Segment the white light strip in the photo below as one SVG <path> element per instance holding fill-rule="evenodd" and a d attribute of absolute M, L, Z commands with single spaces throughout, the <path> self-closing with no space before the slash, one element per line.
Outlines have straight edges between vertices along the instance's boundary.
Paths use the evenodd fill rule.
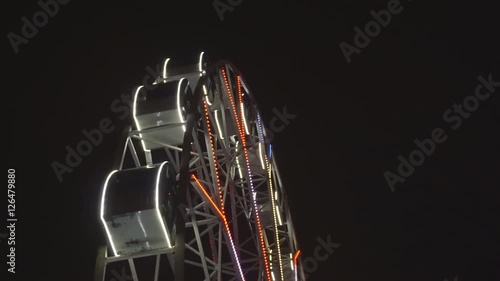
<path fill-rule="evenodd" d="M 295 267 L 294 276 L 295 274 L 294 278 L 295 276 L 295 281 L 298 281 L 298 269 L 297 264 L 295 258 L 295 256 L 293 260 L 295 266 L 294 269 Z"/>
<path fill-rule="evenodd" d="M 139 132 L 141 131 L 141 128 L 138 121 L 136 117 L 136 113 L 137 109 L 136 110 L 137 102 L 137 97 L 141 88 L 145 87 L 143 86 L 139 86 L 136 91 L 134 95 L 132 110 L 133 112 L 133 117 L 136 127 Z M 142 135 L 143 134 L 139 133 L 139 137 L 141 138 L 141 143 L 144 151 L 148 151 L 146 148 L 144 141 L 142 139 Z"/>
<path fill-rule="evenodd" d="M 167 163 L 166 161 L 161 164 L 159 169 L 158 172 L 156 180 L 156 184 L 155 193 L 156 191 L 155 200 L 156 206 L 155 208 L 157 212 L 158 218 L 162 227 L 162 229 L 166 238 L 167 244 L 167 245 L 170 249 L 172 247 L 166 227 L 160 212 L 159 199 L 159 184 L 161 173 L 163 166 Z"/>
<path fill-rule="evenodd" d="M 298 281 L 298 270 L 294 270 L 295 280 L 296 281 Z"/>
<path fill-rule="evenodd" d="M 266 142 L 264 141 L 265 133 L 265 129 L 264 131 L 261 123 L 260 114 L 257 114 L 257 121 L 259 137 L 260 142 Z"/>
<path fill-rule="evenodd" d="M 112 175 L 117 172 L 117 170 L 113 170 L 107 177 L 104 185 L 101 199 L 101 203 L 100 218 L 104 226 L 107 235 L 110 242 L 113 253 L 115 256 L 119 256 L 117 253 L 111 234 L 109 230 L 106 222 L 104 218 L 104 205 L 106 192 L 108 183 Z"/>
<path fill-rule="evenodd" d="M 242 177 L 243 179 L 241 167 L 239 161 L 239 156 L 237 156 L 236 159 L 237 166 L 239 174 L 239 176 L 242 180 Z M 236 149 L 235 151 L 237 155 L 238 152 L 238 147 L 239 141 L 237 141 L 236 144 Z"/>
<path fill-rule="evenodd" d="M 248 128 L 245 114 L 244 107 L 243 103 L 240 103 L 241 109 L 241 113 L 243 118 L 245 130 L 246 134 L 249 134 L 249 132 Z"/>
<path fill-rule="evenodd" d="M 281 280 L 284 281 L 284 275 L 282 262 L 281 255 L 281 248 L 279 242 L 279 238 L 278 225 L 282 225 L 281 217 L 279 212 L 279 208 L 276 208 L 275 203 L 275 198 L 277 198 L 277 193 L 273 193 L 272 174 L 272 167 L 269 162 L 267 157 L 265 154 L 264 158 L 266 164 L 268 168 L 268 182 L 270 191 L 273 214 L 273 219 L 276 232 L 275 235 L 277 243 L 276 242 L 278 252 L 279 268 L 280 270 Z M 257 114 L 257 120 L 259 136 L 261 142 L 264 142 L 264 135 L 265 131 L 263 129 L 261 122 L 260 114 Z M 271 154 L 271 145 L 269 148 Z M 260 146 L 260 141 L 259 144 Z"/>
<path fill-rule="evenodd" d="M 208 105 L 212 105 L 212 103 L 210 103 L 207 92 L 205 85 L 203 85 L 203 88 L 205 99 Z"/>
<path fill-rule="evenodd" d="M 278 225 L 281 225 L 279 226 L 283 225 L 282 219 L 281 218 L 281 214 L 279 208 L 276 208 L 276 210 L 278 221 Z"/>
<path fill-rule="evenodd" d="M 225 224 L 224 222 L 226 228 L 228 237 L 229 237 L 230 242 L 237 264 L 240 275 L 243 281 L 246 281 L 245 278 L 241 265 L 239 258 L 238 253 L 234 244 L 234 242 L 231 236 L 232 236 L 229 226 L 226 220 Z"/>
<path fill-rule="evenodd" d="M 279 234 L 278 225 L 281 225 L 281 218 L 279 212 L 279 208 L 276 208 L 275 200 L 272 181 L 272 165 L 270 165 L 268 160 L 266 156 L 265 160 L 268 168 L 268 175 L 269 193 L 271 196 L 271 202 L 273 214 L 273 220 L 275 228 L 275 234 L 277 251 L 279 266 L 281 281 L 284 281 L 284 275 L 281 254 L 281 249 L 279 241 Z"/>
<path fill-rule="evenodd" d="M 182 82 L 185 78 L 181 78 L 179 81 L 178 85 L 177 94 L 177 107 L 180 120 L 181 123 L 183 123 L 186 121 L 183 118 L 180 103 L 180 90 Z M 182 125 L 184 132 L 186 131 L 185 125 Z"/>
<path fill-rule="evenodd" d="M 293 272 L 294 268 L 293 257 L 292 253 L 289 254 L 290 258 L 290 263 L 291 269 Z"/>
<path fill-rule="evenodd" d="M 266 170 L 265 169 L 265 166 L 263 158 L 262 145 L 262 143 L 260 142 L 258 142 L 259 152 L 259 157 L 261 164 L 262 169 Z"/>
<path fill-rule="evenodd" d="M 201 73 L 203 71 L 202 66 L 202 61 L 204 53 L 205 52 L 201 52 L 199 58 L 198 69 Z"/>
<path fill-rule="evenodd" d="M 166 79 L 167 77 L 167 65 L 170 59 L 171 58 L 167 58 L 164 63 L 163 66 L 163 78 Z"/>
<path fill-rule="evenodd" d="M 217 127 L 219 134 L 221 140 L 225 139 L 224 138 L 219 122 L 217 113 L 218 111 L 219 110 L 215 110 L 214 113 L 217 126 Z"/>

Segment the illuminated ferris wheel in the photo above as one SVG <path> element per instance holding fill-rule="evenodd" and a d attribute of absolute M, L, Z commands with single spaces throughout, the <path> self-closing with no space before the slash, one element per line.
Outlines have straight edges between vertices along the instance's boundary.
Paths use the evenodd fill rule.
<path fill-rule="evenodd" d="M 305 280 L 298 246 L 284 189 L 270 143 L 266 142 L 266 132 L 254 97 L 241 74 L 231 62 L 223 60 L 210 64 L 203 52 L 194 59 L 192 66 L 169 67 L 170 58 L 164 61 L 162 74 L 153 85 L 137 86 L 132 107 L 133 121 L 120 145 L 120 156 L 114 170 L 109 173 L 103 185 L 100 207 L 99 220 L 108 243 L 98 250 L 94 281 L 118 281 L 121 274 L 134 281 L 143 280 L 254 280 L 271 281 Z"/>

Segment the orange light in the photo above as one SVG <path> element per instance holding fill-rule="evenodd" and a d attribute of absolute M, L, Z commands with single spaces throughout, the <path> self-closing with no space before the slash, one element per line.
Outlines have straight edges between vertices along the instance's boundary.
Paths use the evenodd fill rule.
<path fill-rule="evenodd" d="M 228 93 L 233 111 L 233 113 L 235 117 L 237 125 L 239 131 L 241 131 L 241 127 L 236 108 L 233 97 L 231 93 L 231 92 L 227 78 L 227 75 L 224 68 L 222 68 L 222 72 L 225 83 Z"/>
<path fill-rule="evenodd" d="M 297 260 L 301 253 L 301 250 L 300 249 L 298 250 L 297 251 L 293 258 L 295 266 L 297 264 Z"/>
<path fill-rule="evenodd" d="M 231 232 L 226 218 L 222 211 L 221 211 L 210 196 L 199 180 L 193 173 L 191 176 L 192 178 L 196 183 L 199 188 L 216 211 L 222 220 L 226 229 L 234 255 L 236 260 L 240 275 L 243 281 L 245 281 L 245 280 L 237 252 L 233 241 Z"/>
<path fill-rule="evenodd" d="M 199 180 L 193 173 L 192 176 L 192 177 L 195 181 L 200 189 L 207 198 L 214 208 L 219 215 L 223 220 L 225 222 L 227 222 L 225 217 L 219 208 L 215 203 L 208 193 Z"/>
<path fill-rule="evenodd" d="M 211 123 L 209 117 L 208 108 L 206 102 L 206 101 L 203 102 L 205 114 L 205 119 L 207 123 L 208 133 L 209 136 L 213 159 L 217 185 L 219 196 L 221 209 L 223 213 L 225 213 L 224 208 L 224 203 L 223 199 L 222 188 L 220 182 L 218 167 L 217 160 L 215 153 L 215 147 L 213 139 L 211 127 Z"/>
<path fill-rule="evenodd" d="M 267 251 L 264 240 L 263 232 L 261 224 L 259 212 L 256 203 L 254 198 L 253 200 L 254 191 L 253 184 L 250 171 L 250 166 L 248 153 L 246 143 L 246 137 L 239 120 L 234 100 L 228 81 L 226 72 L 224 68 L 222 68 L 222 72 L 228 94 L 239 131 L 245 158 L 249 178 L 248 180 L 250 187 L 252 195 L 254 209 L 260 241 L 262 251 L 264 259 L 264 263 L 266 271 L 267 280 L 272 281 L 268 258 L 267 255 Z M 241 105 L 241 97 L 242 97 L 240 76 L 237 76 L 238 90 L 238 95 Z"/>
<path fill-rule="evenodd" d="M 301 253 L 301 251 L 299 248 L 293 258 L 293 259 L 295 275 L 295 281 L 297 281 L 298 272 L 297 263 L 298 258 Z"/>

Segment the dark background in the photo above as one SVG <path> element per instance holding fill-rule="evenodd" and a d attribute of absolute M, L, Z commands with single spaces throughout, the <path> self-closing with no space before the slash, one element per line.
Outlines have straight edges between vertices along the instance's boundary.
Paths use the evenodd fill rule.
<path fill-rule="evenodd" d="M 9 140 L 4 145 L 8 155 L 7 168 L 15 168 L 17 177 L 16 202 L 18 223 L 16 230 L 17 280 L 92 280 L 97 246 L 105 241 L 98 224 L 97 207 L 100 187 L 111 168 L 113 151 L 119 139 L 119 131 L 128 123 L 110 110 L 110 104 L 123 93 L 129 94 L 133 87 L 142 84 L 146 66 L 154 66 L 167 57 L 182 59 L 205 50 L 212 59 L 225 58 L 234 62 L 248 81 L 267 120 L 273 116 L 272 108 L 298 115 L 274 138 L 275 152 L 288 193 L 297 234 L 305 258 L 313 256 L 318 236 L 342 245 L 310 275 L 309 280 L 404 281 L 435 281 L 452 280 L 489 281 L 500 280 L 499 268 L 500 258 L 498 132 L 498 88 L 455 132 L 443 120 L 442 113 L 473 93 L 480 75 L 499 81 L 498 10 L 490 2 L 446 1 L 402 1 L 403 11 L 393 16 L 391 21 L 348 65 L 339 47 L 342 41 L 353 45 L 354 26 L 362 27 L 372 19 L 370 10 L 386 9 L 388 1 L 330 1 L 329 5 L 316 2 L 296 1 L 242 2 L 220 20 L 210 1 L 106 1 L 102 3 L 74 0 L 67 4 L 26 44 L 21 44 L 16 55 L 6 36 L 9 31 L 21 35 L 21 16 L 31 18 L 40 8 L 35 1 L 24 1 L 11 8 L 3 7 L 4 49 L 2 94 L 7 97 L 6 126 L 2 135 Z M 430 137 L 431 130 L 442 127 L 449 138 L 403 183 L 397 183 L 395 193 L 391 192 L 382 174 L 387 170 L 396 172 L 399 154 L 405 157 L 417 147 L 412 141 Z M 72 173 L 63 174 L 63 182 L 59 183 L 51 166 L 52 161 L 64 162 L 66 144 L 72 147 L 85 138 L 80 131 L 98 128 L 99 120 L 110 117 L 116 127 Z M 2 239 L 2 254 L 5 260 L 6 242 Z"/>

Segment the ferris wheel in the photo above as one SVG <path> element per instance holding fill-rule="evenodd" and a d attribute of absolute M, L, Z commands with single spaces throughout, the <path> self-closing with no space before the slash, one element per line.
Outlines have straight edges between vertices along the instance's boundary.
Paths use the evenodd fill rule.
<path fill-rule="evenodd" d="M 266 139 L 266 131 L 255 98 L 240 71 L 230 61 L 222 60 L 211 63 L 202 51 L 190 65 L 169 67 L 170 58 L 164 61 L 162 75 L 151 85 L 143 85 L 136 88 L 132 106 L 133 121 L 119 145 L 120 153 L 113 171 L 108 174 L 103 184 L 99 205 L 99 218 L 107 243 L 98 250 L 94 281 L 130 280 L 189 280 L 290 281 L 305 280 L 298 246 L 285 190 L 278 169 L 272 146 Z"/>

